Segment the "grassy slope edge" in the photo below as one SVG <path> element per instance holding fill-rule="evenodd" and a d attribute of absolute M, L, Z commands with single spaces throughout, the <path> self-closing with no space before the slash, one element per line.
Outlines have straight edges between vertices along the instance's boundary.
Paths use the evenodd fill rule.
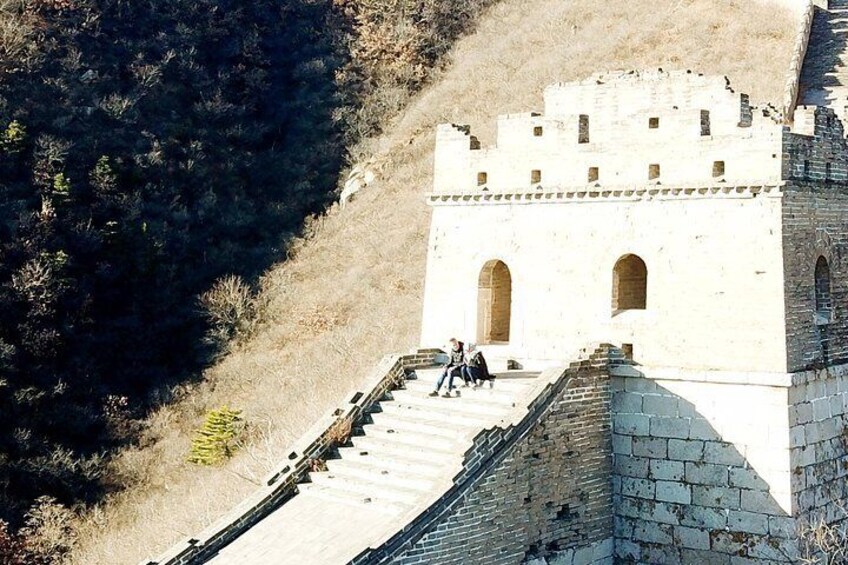
<path fill-rule="evenodd" d="M 81 526 L 73 562 L 89 564 L 132 563 L 203 527 L 237 503 L 283 455 L 288 445 L 358 382 L 383 354 L 412 347 L 417 343 L 429 215 L 422 196 L 432 182 L 433 128 L 440 122 L 470 123 L 484 144 L 493 142 L 495 115 L 540 108 L 542 89 L 551 82 L 579 79 L 599 70 L 660 67 L 729 75 L 736 90 L 751 93 L 753 102 L 779 104 L 796 24 L 794 13 L 771 5 L 735 0 L 666 0 L 600 3 L 589 0 L 504 0 L 485 14 L 476 33 L 460 42 L 451 54 L 452 63 L 374 143 L 380 170 L 379 180 L 344 210 L 334 209 L 313 223 L 291 259 L 267 272 L 263 284 L 266 323 L 251 340 L 241 345 L 208 372 L 205 383 L 192 389 L 180 403 L 164 408 L 150 418 L 145 446 L 127 451 L 115 462 L 115 471 L 139 484 L 92 511 Z M 207 469 L 185 463 L 191 434 L 208 408 L 223 404 L 242 409 L 250 425 L 250 438 L 244 449 L 224 467 Z"/>

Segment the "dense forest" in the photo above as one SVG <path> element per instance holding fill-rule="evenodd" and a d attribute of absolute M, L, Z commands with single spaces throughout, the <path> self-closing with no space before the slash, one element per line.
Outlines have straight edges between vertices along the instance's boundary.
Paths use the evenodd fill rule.
<path fill-rule="evenodd" d="M 136 438 L 145 412 L 168 400 L 172 385 L 195 379 L 223 347 L 222 339 L 210 339 L 209 319 L 197 299 L 221 277 L 233 273 L 250 281 L 286 253 L 286 245 L 310 214 L 320 213 L 334 197 L 339 176 L 361 139 L 373 134 L 422 85 L 454 39 L 469 29 L 488 0 L 255 0 L 0 0 L 0 439 L 0 563 L 51 561 L 52 556 L 32 553 L 26 537 L 39 522 L 33 504 L 48 497 L 69 508 L 95 501 L 110 489 L 126 487 L 106 472 L 109 455 Z"/>

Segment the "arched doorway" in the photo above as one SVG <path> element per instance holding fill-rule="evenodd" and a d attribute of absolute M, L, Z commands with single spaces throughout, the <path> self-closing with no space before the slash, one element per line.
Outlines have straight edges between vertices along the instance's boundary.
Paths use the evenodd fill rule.
<path fill-rule="evenodd" d="M 511 307 L 511 275 L 509 269 L 505 263 L 499 260 L 491 260 L 484 265 L 480 273 L 478 281 L 478 332 L 477 341 L 481 344 L 508 343 L 510 335 Z"/>
<path fill-rule="evenodd" d="M 647 270 L 646 265 L 642 259 L 636 255 L 629 254 L 620 258 L 614 266 L 612 296 L 612 312 L 627 310 L 646 310 L 647 286 Z"/>

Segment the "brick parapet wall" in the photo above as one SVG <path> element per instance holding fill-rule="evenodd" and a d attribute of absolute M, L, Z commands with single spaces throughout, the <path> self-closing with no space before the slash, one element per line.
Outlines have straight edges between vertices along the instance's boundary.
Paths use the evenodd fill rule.
<path fill-rule="evenodd" d="M 454 486 L 429 509 L 382 546 L 365 552 L 352 562 L 358 565 L 384 563 L 469 563 L 545 563 L 548 559 L 557 563 L 612 563 L 612 518 L 610 472 L 609 364 L 621 358 L 607 346 L 602 346 L 585 360 L 571 365 L 565 371 L 555 370 L 559 375 L 529 406 L 526 415 L 517 425 L 483 431 L 466 454 L 464 468 L 454 479 Z"/>
<path fill-rule="evenodd" d="M 347 402 L 330 412 L 316 423 L 291 450 L 280 467 L 271 473 L 263 486 L 247 498 L 238 506 L 198 535 L 183 540 L 157 559 L 144 561 L 139 565 L 185 565 L 201 563 L 297 494 L 297 485 L 303 482 L 314 460 L 326 458 L 328 451 L 335 447 L 336 428 L 360 425 L 371 408 L 389 392 L 402 385 L 409 371 L 434 365 L 436 356 L 445 352 L 439 349 L 419 349 L 404 355 L 385 356 L 359 389 L 350 393 Z"/>
<path fill-rule="evenodd" d="M 804 4 L 794 42 L 782 103 L 782 112 L 787 123 L 791 120 L 798 98 L 801 72 L 808 46 L 814 17 L 814 3 L 808 0 L 804 0 Z"/>
<path fill-rule="evenodd" d="M 848 300 L 848 191 L 843 183 L 802 183 L 794 182 L 784 187 L 782 231 L 784 262 L 784 291 L 785 297 L 788 369 L 793 372 L 802 371 L 817 367 L 830 366 L 848 361 L 848 313 L 845 309 Z M 819 255 L 827 259 L 830 271 L 831 302 L 834 306 L 827 321 L 816 316 L 814 270 Z"/>

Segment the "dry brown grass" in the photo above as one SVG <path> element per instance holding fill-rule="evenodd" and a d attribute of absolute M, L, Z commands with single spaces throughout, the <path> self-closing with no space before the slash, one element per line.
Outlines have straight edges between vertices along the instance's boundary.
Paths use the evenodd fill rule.
<path fill-rule="evenodd" d="M 459 42 L 451 57 L 452 62 L 382 137 L 368 145 L 384 164 L 382 177 L 343 211 L 336 209 L 310 227 L 314 236 L 297 247 L 295 257 L 271 270 L 263 282 L 264 326 L 210 371 L 204 384 L 194 388 L 183 400 L 152 415 L 143 448 L 129 450 L 114 463 L 115 471 L 135 485 L 92 512 L 80 529 L 74 561 L 85 565 L 131 563 L 162 550 L 181 537 L 198 531 L 241 499 L 284 454 L 288 445 L 309 428 L 312 421 L 342 399 L 384 354 L 417 344 L 429 214 L 421 195 L 430 187 L 434 125 L 447 121 L 470 123 L 485 143 L 493 138 L 496 114 L 540 108 L 542 88 L 555 81 L 579 79 L 599 70 L 661 67 L 730 75 L 737 89 L 752 94 L 752 101 L 780 103 L 796 22 L 794 15 L 747 0 L 642 0 L 603 3 L 592 0 L 504 0 L 485 15 L 476 34 Z M 225 403 L 242 410 L 252 432 L 246 447 L 223 468 L 196 468 L 185 463 L 192 433 L 208 408 Z"/>

